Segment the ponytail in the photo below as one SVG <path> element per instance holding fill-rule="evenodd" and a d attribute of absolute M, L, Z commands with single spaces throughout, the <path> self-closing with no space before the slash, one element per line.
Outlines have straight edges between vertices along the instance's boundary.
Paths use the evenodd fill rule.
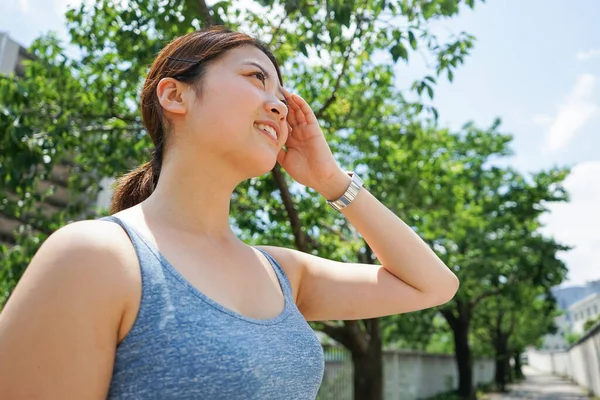
<path fill-rule="evenodd" d="M 147 162 L 128 173 L 117 180 L 117 184 L 112 199 L 109 213 L 113 214 L 136 205 L 147 199 L 152 193 L 157 185 L 162 163 L 162 140 L 154 150 L 152 161 Z"/>
<path fill-rule="evenodd" d="M 152 163 L 148 162 L 123 176 L 117 180 L 117 185 L 115 189 L 110 208 L 110 213 L 113 214 L 138 204 L 148 198 L 154 189 L 152 170 Z"/>

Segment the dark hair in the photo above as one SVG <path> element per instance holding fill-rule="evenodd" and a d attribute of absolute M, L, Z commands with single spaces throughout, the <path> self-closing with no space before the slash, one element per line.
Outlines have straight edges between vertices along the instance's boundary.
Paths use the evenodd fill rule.
<path fill-rule="evenodd" d="M 201 93 L 201 81 L 209 64 L 224 56 L 229 50 L 248 45 L 254 46 L 264 52 L 272 62 L 276 69 L 281 84 L 282 80 L 278 64 L 273 55 L 263 43 L 245 34 L 231 31 L 222 27 L 216 26 L 193 32 L 173 40 L 158 54 L 149 71 L 145 81 L 141 96 L 141 111 L 144 125 L 154 144 L 151 161 L 147 162 L 118 179 L 116 188 L 111 203 L 110 212 L 115 213 L 140 203 L 149 197 L 154 190 L 160 175 L 167 123 L 157 96 L 157 86 L 161 79 L 171 77 L 186 83 L 193 83 L 197 93 Z"/>

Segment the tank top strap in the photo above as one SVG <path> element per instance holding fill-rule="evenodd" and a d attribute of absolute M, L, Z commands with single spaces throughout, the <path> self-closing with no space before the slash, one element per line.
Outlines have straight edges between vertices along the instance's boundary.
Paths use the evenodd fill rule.
<path fill-rule="evenodd" d="M 294 303 L 293 290 L 292 292 L 291 284 L 285 272 L 281 266 L 274 257 L 264 250 L 254 246 L 254 248 L 262 253 L 269 261 L 273 269 L 277 276 L 281 286 L 283 293 L 286 298 L 286 300 L 290 302 L 290 304 Z"/>
<path fill-rule="evenodd" d="M 154 260 L 156 256 L 151 245 L 133 228 L 123 220 L 115 216 L 112 215 L 104 217 L 98 219 L 101 220 L 113 222 L 121 226 L 123 230 L 127 233 L 134 248 L 143 272 L 149 260 Z"/>
<path fill-rule="evenodd" d="M 162 277 L 163 273 L 162 270 L 164 266 L 169 264 L 152 244 L 125 221 L 115 216 L 106 216 L 98 219 L 101 220 L 113 222 L 121 226 L 128 235 L 133 245 L 141 267 L 143 280 L 156 280 L 150 278 L 157 275 Z M 264 250 L 253 247 L 266 257 L 269 262 L 279 281 L 283 293 L 287 303 L 291 304 L 295 303 L 291 284 L 284 270 L 274 257 Z M 178 279 L 183 281 L 183 277 Z"/>

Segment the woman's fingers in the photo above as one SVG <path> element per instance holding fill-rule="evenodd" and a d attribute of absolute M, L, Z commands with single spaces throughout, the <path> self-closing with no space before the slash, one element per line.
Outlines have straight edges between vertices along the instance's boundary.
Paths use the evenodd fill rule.
<path fill-rule="evenodd" d="M 295 103 L 292 97 L 292 96 L 286 89 L 282 88 L 282 91 L 285 97 L 287 102 L 287 106 L 288 110 L 287 117 L 288 124 L 292 127 L 297 125 L 295 110 L 299 108 L 298 107 Z"/>
<path fill-rule="evenodd" d="M 318 122 L 314 113 L 311 108 L 305 100 L 300 96 L 296 94 L 292 95 L 295 106 L 299 108 L 296 112 L 296 117 L 300 112 L 303 118 L 306 123 L 312 124 Z"/>
<path fill-rule="evenodd" d="M 289 125 L 293 128 L 299 125 L 306 124 L 314 124 L 318 123 L 317 119 L 313 111 L 306 101 L 300 96 L 296 94 L 292 94 L 283 88 L 283 93 L 288 103 L 288 115 L 287 117 Z"/>

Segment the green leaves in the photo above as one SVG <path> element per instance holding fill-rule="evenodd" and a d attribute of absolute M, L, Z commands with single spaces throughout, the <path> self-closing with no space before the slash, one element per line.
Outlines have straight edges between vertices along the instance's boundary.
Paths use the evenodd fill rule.
<path fill-rule="evenodd" d="M 412 49 L 415 50 L 417 49 L 417 41 L 413 32 L 412 31 L 408 31 L 408 35 L 410 44 Z"/>
<path fill-rule="evenodd" d="M 439 79 L 453 80 L 456 68 L 466 61 L 476 38 L 464 32 L 441 40 L 431 29 L 431 23 L 456 15 L 463 4 L 474 8 L 475 0 L 371 0 L 367 1 L 259 0 L 249 7 L 243 2 L 218 1 L 209 6 L 202 0 L 133 0 L 126 3 L 116 0 L 98 0 L 69 10 L 66 15 L 72 52 L 52 36 L 39 39 L 30 50 L 38 57 L 27 66 L 25 77 L 0 77 L 0 139 L 4 146 L 0 158 L 0 213 L 24 221 L 13 249 L 1 247 L 0 302 L 9 294 L 45 235 L 72 219 L 96 216 L 87 206 L 97 193 L 99 178 L 116 176 L 149 159 L 151 144 L 143 128 L 138 108 L 138 94 L 147 69 L 157 52 L 173 38 L 214 22 L 248 32 L 269 44 L 281 63 L 287 88 L 302 95 L 313 106 L 336 158 L 344 168 L 357 170 L 365 179 L 367 187 L 426 240 L 462 281 L 456 300 L 443 307 L 444 315 L 467 321 L 481 310 L 484 316 L 525 307 L 534 294 L 563 280 L 565 268 L 554 255 L 565 247 L 537 234 L 539 217 L 548 201 L 564 201 L 567 195 L 561 184 L 569 171 L 556 169 L 525 176 L 497 162 L 510 152 L 511 135 L 499 132 L 499 121 L 484 129 L 468 124 L 455 133 L 437 126 L 437 111 L 425 101 L 433 99 Z M 240 238 L 251 244 L 269 244 L 297 248 L 337 260 L 375 262 L 364 242 L 342 216 L 331 212 L 317 193 L 295 184 L 288 176 L 274 172 L 241 184 L 232 196 L 231 222 Z M 436 335 L 445 325 L 429 311 L 388 318 L 381 324 L 385 340 L 401 347 L 450 349 L 446 332 Z M 69 168 L 68 189 L 84 201 L 72 201 L 46 216 L 34 204 L 48 196 L 39 184 L 46 179 L 56 183 L 54 170 Z M 395 64 L 417 52 L 426 60 L 427 70 L 412 86 L 420 101 L 411 104 L 395 86 Z M 543 328 L 516 335 L 522 343 L 531 343 Z M 497 306 L 487 302 L 512 288 L 516 289 Z M 366 341 L 370 335 L 362 328 L 347 334 L 361 334 Z M 292 204 L 284 203 L 282 193 L 288 194 Z"/>
<path fill-rule="evenodd" d="M 455 133 L 435 127 L 437 111 L 424 103 L 408 103 L 394 87 L 393 62 L 408 61 L 411 53 L 418 51 L 431 61 L 429 70 L 411 87 L 419 96 L 433 99 L 437 82 L 444 76 L 452 81 L 455 69 L 464 62 L 474 45 L 474 36 L 463 33 L 442 41 L 430 30 L 430 22 L 457 15 L 462 0 L 368 1 L 261 0 L 251 9 L 232 1 L 219 1 L 204 9 L 198 0 L 145 0 L 129 1 L 126 7 L 116 0 L 88 2 L 66 13 L 72 46 L 78 49 L 74 58 L 55 37 L 41 38 L 31 49 L 38 58 L 27 67 L 26 77 L 0 79 L 0 136 L 7 149 L 0 154 L 1 190 L 17 192 L 20 201 L 34 193 L 36 183 L 48 177 L 52 168 L 67 160 L 75 172 L 69 184 L 72 191 L 94 194 L 98 177 L 119 175 L 149 158 L 150 142 L 142 126 L 138 108 L 138 92 L 147 68 L 156 53 L 172 38 L 213 22 L 244 28 L 269 44 L 283 64 L 286 86 L 304 96 L 316 111 L 332 148 L 343 167 L 360 169 L 375 193 L 432 244 L 462 279 L 461 299 L 470 300 L 488 290 L 499 277 L 517 273 L 516 261 L 536 264 L 532 243 L 527 252 L 518 235 L 535 230 L 542 202 L 563 200 L 565 194 L 560 185 L 567 171 L 546 171 L 531 177 L 523 177 L 513 171 L 491 167 L 490 160 L 509 154 L 510 136 L 497 132 L 497 125 L 483 130 L 470 125 Z M 232 222 L 246 241 L 293 246 L 297 243 L 277 186 L 269 174 L 239 186 L 232 201 Z M 285 176 L 311 250 L 323 256 L 351 261 L 357 260 L 364 245 L 340 216 L 328 212 L 318 194 L 296 186 Z M 559 271 L 538 273 L 538 283 L 546 284 L 560 276 Z M 392 62 L 382 61 L 374 56 L 382 51 L 390 53 Z M 62 219 L 75 218 L 75 205 Z M 466 1 L 471 8 L 475 1 Z"/>
<path fill-rule="evenodd" d="M 392 56 L 394 62 L 396 62 L 400 59 L 403 59 L 408 61 L 408 52 L 403 43 L 396 43 L 390 50 L 390 52 Z"/>

